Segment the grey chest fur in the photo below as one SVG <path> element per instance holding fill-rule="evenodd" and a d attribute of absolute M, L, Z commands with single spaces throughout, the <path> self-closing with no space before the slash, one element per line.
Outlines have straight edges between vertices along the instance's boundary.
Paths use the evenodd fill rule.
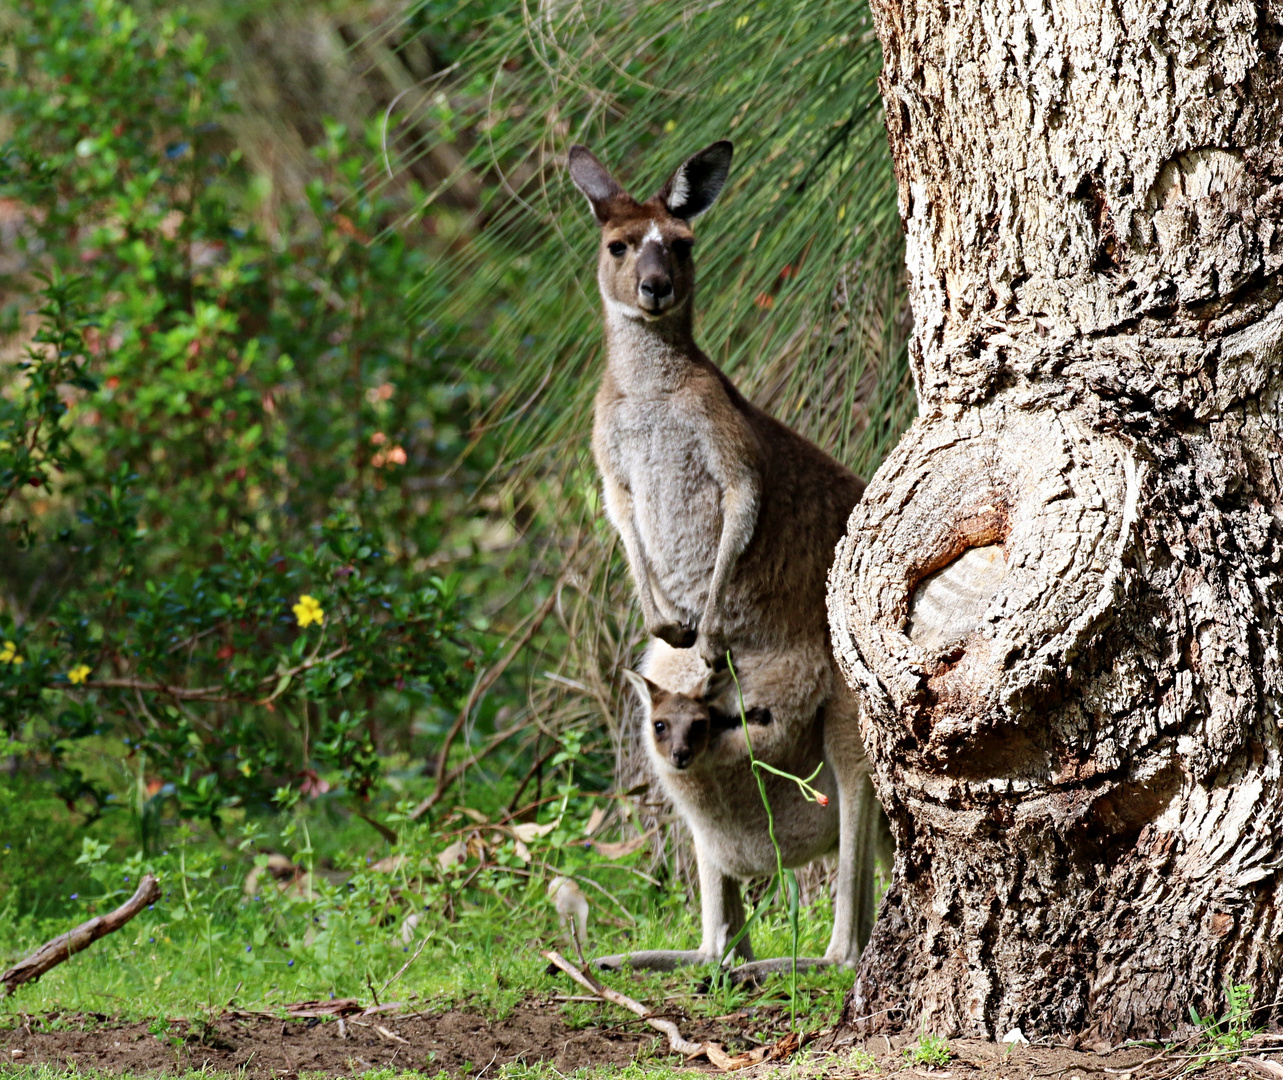
<path fill-rule="evenodd" d="M 698 417 L 689 415 L 671 399 L 626 398 L 614 407 L 607 430 L 609 465 L 632 495 L 636 530 L 659 589 L 687 615 L 696 615 L 704 605 L 722 528 L 721 489 L 710 473 L 705 449 L 707 436 L 702 433 Z"/>

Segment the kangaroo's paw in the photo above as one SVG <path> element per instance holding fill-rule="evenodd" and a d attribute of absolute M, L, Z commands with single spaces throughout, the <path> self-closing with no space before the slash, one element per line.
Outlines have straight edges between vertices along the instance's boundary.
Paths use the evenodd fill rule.
<path fill-rule="evenodd" d="M 619 970 L 626 966 L 641 970 L 670 971 L 683 966 L 699 965 L 713 963 L 716 959 L 696 950 L 640 950 L 634 952 L 595 958 L 589 962 L 593 968 L 609 970 Z"/>
<path fill-rule="evenodd" d="M 695 644 L 699 634 L 695 627 L 685 624 L 671 622 L 661 624 L 649 629 L 650 633 L 675 649 L 689 649 Z"/>
<path fill-rule="evenodd" d="M 725 638 L 720 634 L 700 634 L 698 644 L 698 651 L 701 658 L 714 672 L 721 672 L 726 670 L 728 666 L 727 654 L 729 650 Z"/>
<path fill-rule="evenodd" d="M 733 984 L 759 982 L 768 975 L 790 973 L 793 968 L 793 961 L 791 957 L 778 957 L 747 962 L 731 969 L 727 974 Z M 833 962 L 823 957 L 798 957 L 796 963 L 799 971 L 820 967 L 831 966 Z"/>

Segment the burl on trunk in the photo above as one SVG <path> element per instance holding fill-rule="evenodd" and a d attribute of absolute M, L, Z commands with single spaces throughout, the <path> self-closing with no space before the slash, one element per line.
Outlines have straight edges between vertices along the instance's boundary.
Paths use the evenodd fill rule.
<path fill-rule="evenodd" d="M 1166 1034 L 1189 1013 L 1221 1009 L 1227 984 L 1251 984 L 1258 1006 L 1277 1000 L 1283 968 L 1283 808 L 1280 773 L 1283 432 L 1283 288 L 1283 93 L 1280 0 L 873 0 L 885 58 L 882 91 L 898 182 L 916 329 L 911 352 L 921 416 L 874 478 L 853 515 L 829 579 L 834 649 L 865 703 L 864 736 L 898 843 L 894 879 L 846 1006 L 847 1029 L 893 1024 L 954 1034 L 1080 1035 L 1087 1043 Z"/>

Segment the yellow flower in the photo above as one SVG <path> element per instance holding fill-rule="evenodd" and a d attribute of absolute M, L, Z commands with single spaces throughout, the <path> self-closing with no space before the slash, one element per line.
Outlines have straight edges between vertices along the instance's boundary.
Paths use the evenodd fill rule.
<path fill-rule="evenodd" d="M 300 627 L 306 627 L 312 623 L 322 624 L 324 619 L 324 613 L 318 601 L 310 595 L 303 594 L 292 608 Z"/>
<path fill-rule="evenodd" d="M 81 664 L 72 668 L 67 674 L 68 680 L 73 684 L 79 684 L 85 682 L 92 669 L 87 664 Z"/>
<path fill-rule="evenodd" d="M 17 648 L 15 643 L 10 640 L 6 640 L 0 648 L 0 663 L 19 665 L 25 663 L 25 658 L 17 653 Z"/>

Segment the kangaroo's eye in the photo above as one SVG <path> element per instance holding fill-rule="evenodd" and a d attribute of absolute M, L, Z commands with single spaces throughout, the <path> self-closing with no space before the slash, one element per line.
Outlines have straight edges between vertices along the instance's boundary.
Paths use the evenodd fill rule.
<path fill-rule="evenodd" d="M 671 248 L 676 257 L 684 260 L 690 256 L 693 248 L 693 241 L 685 238 L 672 241 Z"/>
<path fill-rule="evenodd" d="M 656 734 L 661 736 L 666 730 L 666 724 L 662 721 L 655 721 L 653 726 Z"/>
<path fill-rule="evenodd" d="M 617 258 L 621 257 L 627 252 L 627 244 L 621 241 L 615 241 L 608 244 L 607 248 L 611 255 Z"/>

